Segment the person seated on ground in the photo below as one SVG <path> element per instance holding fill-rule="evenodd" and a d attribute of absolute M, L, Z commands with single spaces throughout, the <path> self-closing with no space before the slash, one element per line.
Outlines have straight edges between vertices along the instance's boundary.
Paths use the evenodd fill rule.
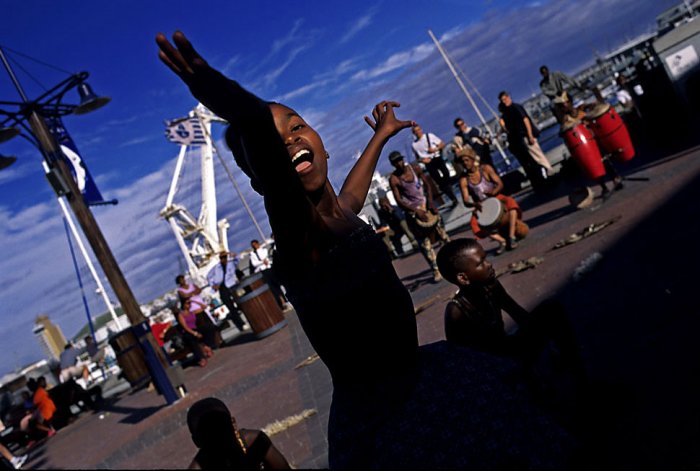
<path fill-rule="evenodd" d="M 198 401 L 189 408 L 187 415 L 187 422 L 193 443 L 200 449 L 190 464 L 189 469 L 235 469 L 239 470 L 282 469 L 291 469 L 286 459 L 272 443 L 269 438 L 263 431 L 248 429 L 239 429 L 234 418 L 225 404 L 217 398 L 209 397 Z"/>
<path fill-rule="evenodd" d="M 80 353 L 70 342 L 65 345 L 64 350 L 60 355 L 60 369 L 59 382 L 64 382 L 72 378 L 77 378 L 81 377 L 87 381 L 89 377 L 89 371 L 86 364 L 79 360 Z"/>
<path fill-rule="evenodd" d="M 28 458 L 28 454 L 21 455 L 15 456 L 10 450 L 0 443 L 0 455 L 10 463 L 12 467 L 11 469 L 20 469 L 24 464 Z M 4 467 L 0 465 L 0 469 L 4 469 Z"/>
<path fill-rule="evenodd" d="M 503 187 L 503 183 L 493 167 L 487 164 L 481 165 L 474 150 L 466 147 L 459 150 L 457 154 L 465 170 L 459 179 L 460 188 L 465 206 L 475 208 L 472 212 L 470 223 L 474 235 L 478 238 L 490 237 L 500 244 L 495 254 L 502 254 L 506 249 L 513 250 L 518 246 L 516 239 L 516 230 L 519 224 L 523 226 L 521 209 L 514 199 L 501 193 Z M 478 224 L 478 213 L 482 210 L 481 203 L 488 197 L 495 197 L 503 204 L 508 213 L 507 240 L 498 232 L 504 228 L 497 228 L 487 231 Z"/>
<path fill-rule="evenodd" d="M 29 428 L 45 432 L 47 437 L 52 437 L 56 432 L 51 423 L 51 421 L 56 411 L 56 406 L 43 385 L 46 384 L 33 378 L 27 382 L 27 386 L 32 396 L 32 403 L 34 407 L 34 411 L 29 421 Z"/>
<path fill-rule="evenodd" d="M 163 34 L 156 35 L 160 59 L 189 86 L 195 98 L 229 123 L 225 138 L 241 170 L 249 176 L 252 188 L 261 194 L 277 243 L 276 265 L 308 339 L 329 371 L 334 385 L 328 423 L 328 460 L 330 468 L 420 468 L 522 469 L 567 468 L 576 445 L 571 436 L 532 403 L 519 386 L 512 383 L 512 362 L 443 341 L 419 346 L 415 312 L 411 296 L 396 273 L 386 248 L 374 230 L 359 218 L 381 151 L 391 137 L 414 123 L 395 118 L 396 102 L 382 100 L 365 120 L 374 133 L 337 194 L 328 177 L 328 155 L 321 136 L 295 110 L 283 105 L 264 101 L 209 66 L 180 31 L 173 34 L 174 47 Z"/>
<path fill-rule="evenodd" d="M 197 330 L 196 319 L 196 314 L 190 310 L 192 302 L 191 300 L 184 300 L 182 308 L 177 314 L 177 318 L 184 342 L 190 349 L 194 355 L 197 362 L 200 367 L 206 366 L 207 362 L 206 358 L 211 357 L 213 353 L 210 347 L 201 343 L 205 336 Z"/>
<path fill-rule="evenodd" d="M 438 254 L 437 263 L 444 278 L 458 287 L 459 291 L 448 303 L 445 309 L 445 333 L 447 341 L 486 352 L 518 360 L 529 378 L 534 378 L 534 367 L 547 344 L 552 341 L 577 382 L 582 386 L 586 383 L 586 374 L 572 328 L 562 305 L 554 300 L 547 300 L 530 312 L 521 307 L 508 293 L 496 277 L 495 271 L 482 246 L 473 238 L 459 238 L 445 245 Z M 518 326 L 517 331 L 512 334 L 506 332 L 502 312 L 506 312 Z"/>

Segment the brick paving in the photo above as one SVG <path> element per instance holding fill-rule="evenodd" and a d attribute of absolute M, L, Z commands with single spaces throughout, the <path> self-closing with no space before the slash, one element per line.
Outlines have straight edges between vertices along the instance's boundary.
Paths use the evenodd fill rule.
<path fill-rule="evenodd" d="M 624 407 L 601 423 L 601 443 L 614 467 L 697 467 L 700 463 L 697 441 L 700 436 L 697 374 L 700 369 L 700 344 L 695 338 L 700 326 L 698 297 L 692 295 L 699 261 L 697 243 L 700 230 L 695 203 L 700 197 L 700 148 L 695 148 L 675 156 L 653 153 L 639 156 L 628 168 L 620 167 L 630 177 L 646 177 L 649 181 L 626 181 L 626 188 L 584 210 L 570 210 L 564 185 L 547 198 L 537 198 L 527 190 L 518 196 L 532 231 L 518 249 L 493 259 L 497 270 L 517 260 L 539 255 L 545 260 L 534 269 L 501 277 L 506 289 L 528 309 L 550 296 L 557 295 L 567 306 L 580 339 L 590 376 L 623 385 L 630 392 Z M 26 468 L 63 469 L 121 468 L 128 469 L 186 468 L 195 451 L 185 424 L 186 409 L 198 399 L 214 395 L 228 404 L 241 427 L 258 428 L 313 407 L 319 413 L 271 438 L 294 466 L 301 468 L 327 467 L 326 430 L 332 389 L 328 372 L 320 361 L 295 370 L 295 366 L 314 353 L 301 329 L 295 313 L 287 313 L 289 326 L 262 340 L 235 339 L 234 345 L 218 350 L 206 368 L 185 368 L 187 396 L 168 408 L 157 394 L 144 390 L 121 396 L 101 413 L 84 415 L 33 450 Z M 442 320 L 443 304 L 456 289 L 447 282 L 431 283 L 431 274 L 419 253 L 395 261 L 395 268 L 411 292 L 416 308 L 420 344 L 444 339 Z M 555 243 L 576 231 L 619 215 L 621 219 L 593 236 L 558 250 L 551 250 Z M 589 275 L 576 283 L 571 277 L 578 265 L 596 251 L 603 258 Z M 451 231 L 452 237 L 467 236 L 466 220 Z M 357 325 L 358 347 L 363 331 L 372 325 Z M 484 241 L 487 250 L 495 249 L 495 243 Z"/>

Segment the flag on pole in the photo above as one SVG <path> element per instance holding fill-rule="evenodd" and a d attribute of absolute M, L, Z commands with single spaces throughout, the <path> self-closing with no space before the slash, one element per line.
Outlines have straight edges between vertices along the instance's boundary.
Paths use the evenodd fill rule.
<path fill-rule="evenodd" d="M 87 205 L 95 205 L 104 204 L 110 202 L 105 202 L 74 142 L 63 125 L 62 120 L 58 117 L 47 117 L 46 120 L 50 131 L 60 146 L 64 158 L 69 165 L 70 170 Z"/>
<path fill-rule="evenodd" d="M 200 121 L 197 117 L 193 117 L 189 118 L 183 118 L 167 121 L 166 124 L 165 137 L 171 142 L 182 145 L 202 145 L 206 144 L 204 130 Z"/>

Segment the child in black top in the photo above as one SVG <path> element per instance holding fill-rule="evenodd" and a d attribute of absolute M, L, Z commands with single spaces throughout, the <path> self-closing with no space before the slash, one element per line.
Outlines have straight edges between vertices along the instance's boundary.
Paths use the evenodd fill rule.
<path fill-rule="evenodd" d="M 535 363 L 550 340 L 555 344 L 563 361 L 571 370 L 578 382 L 585 382 L 585 371 L 575 340 L 573 331 L 562 305 L 554 300 L 545 301 L 529 313 L 514 300 L 496 278 L 493 266 L 487 259 L 483 247 L 474 239 L 464 238 L 455 240 L 443 246 L 437 257 L 438 266 L 444 278 L 460 288 L 458 292 L 446 306 L 445 315 L 445 329 L 447 341 L 502 356 L 513 358 L 521 362 L 528 373 L 532 373 Z M 505 311 L 517 324 L 518 331 L 510 336 L 505 329 L 501 311 Z"/>

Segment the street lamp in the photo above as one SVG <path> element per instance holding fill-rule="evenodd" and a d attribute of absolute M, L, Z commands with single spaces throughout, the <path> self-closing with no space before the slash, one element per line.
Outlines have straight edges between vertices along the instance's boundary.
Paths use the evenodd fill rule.
<path fill-rule="evenodd" d="M 42 153 L 47 169 L 47 177 L 58 196 L 65 196 L 114 291 L 132 325 L 132 330 L 139 340 L 154 383 L 169 404 L 179 399 L 165 369 L 168 364 L 163 352 L 156 342 L 133 294 L 79 188 L 69 169 L 66 156 L 46 121 L 50 120 L 54 133 L 58 129 L 63 130 L 61 117 L 70 114 L 84 114 L 102 107 L 109 102 L 110 98 L 96 96 L 86 81 L 89 73 L 82 72 L 71 75 L 33 100 L 28 99 L 5 55 L 4 50 L 0 46 L 0 59 L 21 98 L 21 102 L 0 101 L 0 116 L 6 116 L 0 123 L 0 142 L 20 135 L 29 141 Z M 81 103 L 77 105 L 61 103 L 66 92 L 77 87 Z M 11 158 L 4 158 L 0 163 L 12 164 Z M 10 107 L 10 111 L 1 108 Z"/>

